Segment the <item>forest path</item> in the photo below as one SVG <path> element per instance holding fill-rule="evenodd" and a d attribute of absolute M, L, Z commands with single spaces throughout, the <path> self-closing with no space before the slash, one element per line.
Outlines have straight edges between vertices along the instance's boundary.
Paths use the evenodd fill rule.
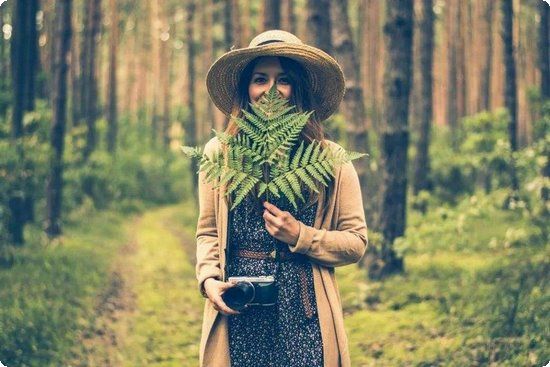
<path fill-rule="evenodd" d="M 192 207 L 179 205 L 155 209 L 140 216 L 132 225 L 130 240 L 115 256 L 110 280 L 97 300 L 96 315 L 91 327 L 82 337 L 79 361 L 73 361 L 70 366 L 192 366 L 198 363 L 198 345 L 203 305 L 203 300 L 196 288 L 194 269 L 194 241 L 188 229 L 193 227 L 190 222 L 194 221 Z"/>

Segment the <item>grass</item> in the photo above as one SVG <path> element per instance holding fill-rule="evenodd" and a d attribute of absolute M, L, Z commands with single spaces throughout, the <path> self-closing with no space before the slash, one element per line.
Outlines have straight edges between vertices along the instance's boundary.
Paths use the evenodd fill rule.
<path fill-rule="evenodd" d="M 203 300 L 196 287 L 194 268 L 182 248 L 182 241 L 169 229 L 182 227 L 182 219 L 188 214 L 194 212 L 189 207 L 177 206 L 145 214 L 136 233 L 137 241 L 137 251 L 130 260 L 131 266 L 136 268 L 133 289 L 137 296 L 135 312 L 129 320 L 131 332 L 119 347 L 120 366 L 181 366 L 183 362 L 198 361 L 198 343 L 202 318 Z"/>
<path fill-rule="evenodd" d="M 0 360 L 9 366 L 37 366 L 58 365 L 69 355 L 78 331 L 86 325 L 93 312 L 93 307 L 96 294 L 105 286 L 113 252 L 126 241 L 128 226 L 121 215 L 111 212 L 104 212 L 99 215 L 90 216 L 86 220 L 65 229 L 66 233 L 60 241 L 46 245 L 46 241 L 38 228 L 29 228 L 27 245 L 20 248 L 12 248 L 4 253 L 0 273 Z"/>
<path fill-rule="evenodd" d="M 338 269 L 337 274 L 346 314 L 345 322 L 349 338 L 353 366 L 480 366 L 484 365 L 513 366 L 541 366 L 549 361 L 548 342 L 549 333 L 548 302 L 550 294 L 546 285 L 548 281 L 548 242 L 522 211 L 503 211 L 497 206 L 503 193 L 496 192 L 492 197 L 469 198 L 454 208 L 435 208 L 424 215 L 411 210 L 406 237 L 398 245 L 405 255 L 406 274 L 391 277 L 381 282 L 368 282 L 363 270 L 353 266 Z"/>

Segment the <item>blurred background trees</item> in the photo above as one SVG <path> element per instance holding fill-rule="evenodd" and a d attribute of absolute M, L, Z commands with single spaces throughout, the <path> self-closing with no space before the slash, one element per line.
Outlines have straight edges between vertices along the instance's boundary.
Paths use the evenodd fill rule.
<path fill-rule="evenodd" d="M 549 153 L 542 143 L 548 134 L 549 63 L 548 38 L 548 6 L 537 0 L 468 1 L 446 0 L 328 0 L 320 1 L 298 0 L 189 0 L 183 1 L 73 0 L 68 23 L 62 31 L 56 7 L 67 10 L 69 3 L 53 0 L 7 1 L 0 9 L 0 22 L 3 37 L 0 50 L 0 172 L 0 236 L 4 243 L 24 244 L 25 223 L 40 224 L 52 238 L 62 233 L 63 216 L 83 205 L 104 208 L 119 205 L 130 208 L 144 204 L 170 202 L 192 194 L 193 167 L 178 157 L 178 144 L 203 144 L 211 135 L 211 128 L 222 129 L 228 121 L 209 101 L 204 82 L 210 63 L 232 47 L 245 47 L 253 36 L 266 29 L 279 28 L 294 32 L 303 40 L 330 53 L 339 61 L 347 77 L 346 94 L 339 113 L 324 123 L 329 136 L 350 148 L 370 153 L 370 158 L 356 164 L 362 186 L 366 215 L 371 232 L 382 234 L 364 261 L 374 278 L 404 270 L 403 259 L 393 250 L 393 242 L 406 233 L 407 205 L 424 208 L 428 197 L 451 203 L 479 188 L 488 193 L 500 187 L 510 187 L 510 201 L 526 199 L 521 186 L 534 175 L 544 178 L 539 197 L 548 200 Z M 522 151 L 535 147 L 544 164 L 528 174 L 522 171 Z M 509 127 L 505 135 L 501 128 L 503 122 Z"/>

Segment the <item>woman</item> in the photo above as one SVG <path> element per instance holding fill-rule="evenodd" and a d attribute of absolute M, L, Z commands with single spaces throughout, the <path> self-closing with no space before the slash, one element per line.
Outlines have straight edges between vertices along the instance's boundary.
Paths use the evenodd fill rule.
<path fill-rule="evenodd" d="M 336 168 L 335 177 L 327 189 L 318 193 L 305 192 L 306 202 L 295 211 L 284 197 L 272 202 L 260 202 L 250 196 L 230 213 L 223 189 L 215 189 L 204 181 L 204 173 L 199 174 L 199 196 L 200 210 L 197 228 L 197 277 L 201 293 L 206 297 L 200 349 L 200 366 L 330 366 L 350 366 L 349 355 L 339 294 L 333 267 L 355 263 L 362 257 L 367 245 L 367 233 L 357 173 L 350 162 Z M 208 91 L 216 106 L 225 113 L 236 115 L 251 102 L 256 101 L 274 85 L 280 94 L 302 111 L 315 111 L 299 138 L 307 142 L 314 139 L 323 142 L 325 150 L 339 147 L 335 143 L 325 140 L 320 123 L 336 111 L 344 93 L 344 76 L 336 61 L 321 50 L 304 44 L 296 37 L 287 32 L 272 29 L 255 37 L 247 48 L 232 50 L 220 57 L 211 67 L 207 76 Z M 222 294 L 235 284 L 227 282 L 228 276 L 255 276 L 274 274 L 278 285 L 278 297 L 276 306 L 252 306 L 239 313 L 224 304 Z M 223 148 L 215 137 L 205 145 L 204 153 L 209 154 Z M 226 131 L 231 134 L 239 133 L 237 127 L 231 122 Z"/>

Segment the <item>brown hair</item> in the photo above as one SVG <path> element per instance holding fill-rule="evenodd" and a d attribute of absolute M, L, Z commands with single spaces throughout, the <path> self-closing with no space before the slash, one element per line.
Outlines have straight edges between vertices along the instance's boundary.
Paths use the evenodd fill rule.
<path fill-rule="evenodd" d="M 285 57 L 277 57 L 292 86 L 292 91 L 289 103 L 295 106 L 295 112 L 306 112 L 315 110 L 315 102 L 311 93 L 310 83 L 307 72 L 300 63 L 292 59 Z M 231 115 L 235 117 L 242 117 L 242 110 L 250 111 L 250 103 L 248 90 L 255 66 L 262 57 L 258 57 L 249 62 L 240 75 L 237 90 L 234 97 Z M 299 137 L 299 142 L 302 141 L 309 143 L 314 140 L 321 142 L 322 148 L 328 148 L 325 139 L 325 135 L 321 123 L 314 112 L 302 131 Z M 238 125 L 231 118 L 225 132 L 233 136 L 237 135 L 239 131 Z M 313 204 L 317 199 L 318 195 L 313 191 L 309 189 L 309 199 L 306 206 Z M 318 183 L 318 190 L 324 190 L 327 199 L 332 185 L 327 188 Z M 257 191 L 253 190 L 254 197 L 257 197 Z M 328 204 L 328 199 L 324 201 Z M 231 204 L 231 197 L 229 201 Z"/>

